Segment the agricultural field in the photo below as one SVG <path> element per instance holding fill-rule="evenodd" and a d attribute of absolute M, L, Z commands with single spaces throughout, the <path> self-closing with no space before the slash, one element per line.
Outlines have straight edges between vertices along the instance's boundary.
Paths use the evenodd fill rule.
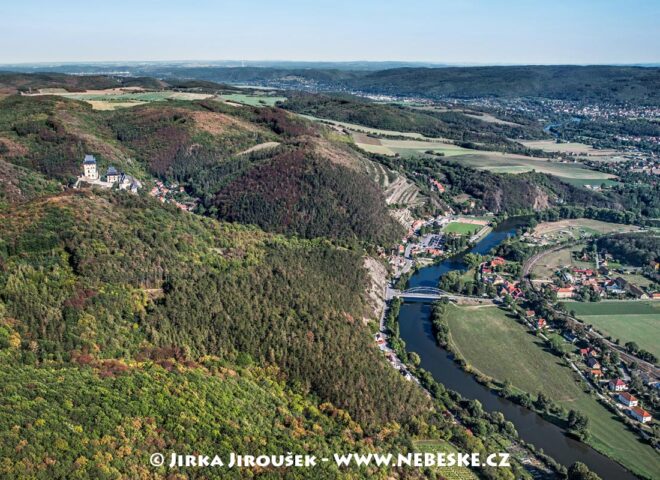
<path fill-rule="evenodd" d="M 540 391 L 567 409 L 576 409 L 586 414 L 590 418 L 589 430 L 591 434 L 588 443 L 633 471 L 651 478 L 660 470 L 660 460 L 652 447 L 642 442 L 593 397 L 584 392 L 582 383 L 576 378 L 576 374 L 557 357 L 547 350 L 541 339 L 530 334 L 504 311 L 495 306 L 461 307 L 450 304 L 447 311 L 450 330 L 450 342 L 474 370 L 500 381 L 508 379 L 514 387 L 530 393 L 534 396 Z"/>
<path fill-rule="evenodd" d="M 536 140 L 532 141 L 518 141 L 528 148 L 542 150 L 546 152 L 555 152 L 574 155 L 582 157 L 589 157 L 590 160 L 597 160 L 610 161 L 623 160 L 621 153 L 613 149 L 596 149 L 589 145 L 573 142 L 558 143 L 552 140 Z"/>
<path fill-rule="evenodd" d="M 364 133 L 369 135 L 373 135 L 391 137 L 407 137 L 413 139 L 423 139 L 428 138 L 423 135 L 418 133 L 394 131 L 367 127 L 357 124 L 320 118 L 310 115 L 299 114 L 300 116 L 308 119 L 340 128 L 349 130 L 353 132 Z"/>
<path fill-rule="evenodd" d="M 498 173 L 521 173 L 531 171 L 535 171 L 556 176 L 563 180 L 578 181 L 583 185 L 589 184 L 599 186 L 604 182 L 615 178 L 613 175 L 589 169 L 578 163 L 564 163 L 543 158 L 530 157 L 523 155 L 498 152 L 485 152 L 470 150 L 466 154 L 454 159 L 474 168 L 486 170 Z"/>
<path fill-rule="evenodd" d="M 184 100 L 188 101 L 205 99 L 214 96 L 209 94 L 167 91 L 148 91 L 138 88 L 124 88 L 120 89 L 96 90 L 90 90 L 83 92 L 68 92 L 62 89 L 44 89 L 40 91 L 39 95 L 56 95 L 89 103 L 96 110 L 114 110 L 120 108 L 125 108 L 142 105 L 147 103 L 170 100 Z"/>
<path fill-rule="evenodd" d="M 363 134 L 362 136 L 354 136 L 357 145 L 364 150 L 373 153 L 378 153 L 390 156 L 399 155 L 405 157 L 423 155 L 430 151 L 436 154 L 441 154 L 446 157 L 450 157 L 467 154 L 472 151 L 442 140 L 421 140 L 377 138 L 371 137 L 365 138 Z"/>
<path fill-rule="evenodd" d="M 593 325 L 595 329 L 606 335 L 610 335 L 614 339 L 619 339 L 621 344 L 631 341 L 637 343 L 639 347 L 650 352 L 660 359 L 660 302 L 654 301 L 636 301 L 606 301 L 594 303 L 567 302 L 563 305 L 570 311 L 574 310 L 578 318 L 588 324 Z"/>
<path fill-rule="evenodd" d="M 254 106 L 274 106 L 276 103 L 285 101 L 286 97 L 255 93 L 247 93 L 243 94 L 224 94 L 218 95 L 218 98 L 228 102 L 245 105 Z"/>

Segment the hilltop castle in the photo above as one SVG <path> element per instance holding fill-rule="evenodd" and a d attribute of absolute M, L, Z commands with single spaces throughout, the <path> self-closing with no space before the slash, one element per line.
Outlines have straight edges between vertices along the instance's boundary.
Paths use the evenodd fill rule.
<path fill-rule="evenodd" d="M 86 154 L 82 163 L 83 169 L 82 175 L 78 179 L 73 188 L 78 188 L 80 183 L 82 182 L 98 186 L 102 188 L 111 188 L 116 185 L 121 190 L 129 190 L 135 194 L 142 185 L 138 180 L 131 176 L 119 171 L 113 166 L 109 166 L 103 180 L 100 177 L 96 158 L 92 155 Z"/>

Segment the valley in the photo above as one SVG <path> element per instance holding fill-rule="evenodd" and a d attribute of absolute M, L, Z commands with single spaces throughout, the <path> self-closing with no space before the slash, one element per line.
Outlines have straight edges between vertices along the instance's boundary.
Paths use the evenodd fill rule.
<path fill-rule="evenodd" d="M 195 77 L 117 77 L 110 75 L 0 74 L 0 361 L 4 366 L 0 456 L 19 460 L 4 463 L 2 472 L 17 477 L 33 471 L 32 460 L 52 457 L 55 445 L 70 445 L 61 461 L 40 471 L 61 476 L 72 463 L 88 478 L 102 472 L 140 476 L 147 467 L 121 453 L 131 444 L 144 457 L 154 444 L 174 445 L 183 453 L 222 442 L 222 453 L 265 448 L 310 452 L 507 451 L 514 458 L 511 468 L 402 469 L 395 478 L 565 478 L 578 461 L 603 478 L 652 478 L 659 467 L 657 429 L 633 416 L 607 387 L 621 376 L 651 417 L 657 415 L 656 295 L 660 296 L 657 252 L 658 184 L 653 176 L 658 154 L 647 140 L 604 148 L 597 142 L 544 128 L 561 110 L 526 97 L 420 98 L 404 87 L 395 96 L 358 91 L 311 91 L 294 83 L 255 82 L 236 71 L 233 86 Z M 433 289 L 435 302 L 388 297 L 414 288 Z M 387 478 L 388 468 L 370 466 L 349 471 L 353 478 Z M 112 457 L 90 462 L 104 453 L 96 438 L 112 436 Z M 329 465 L 314 473 L 330 479 L 347 473 Z M 435 308 L 445 308 L 441 332 L 433 317 Z M 602 364 L 602 369 L 589 368 L 585 348 Z M 99 409 L 109 412 L 101 423 L 89 420 Z M 32 427 L 37 424 L 52 432 L 51 437 Z M 31 448 L 14 450 L 22 438 Z M 607 257 L 610 270 L 599 271 Z"/>

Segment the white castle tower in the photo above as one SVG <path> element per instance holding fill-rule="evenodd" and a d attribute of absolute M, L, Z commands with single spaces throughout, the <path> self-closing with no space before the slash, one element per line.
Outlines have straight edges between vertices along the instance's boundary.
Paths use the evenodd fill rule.
<path fill-rule="evenodd" d="M 96 180 L 99 178 L 98 174 L 96 158 L 92 155 L 85 155 L 83 163 L 83 171 L 84 177 L 94 180 Z"/>

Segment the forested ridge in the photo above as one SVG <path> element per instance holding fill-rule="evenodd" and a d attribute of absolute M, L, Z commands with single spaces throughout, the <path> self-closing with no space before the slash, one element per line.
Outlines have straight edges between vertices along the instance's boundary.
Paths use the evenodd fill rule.
<path fill-rule="evenodd" d="M 379 103 L 363 98 L 349 95 L 331 94 L 313 94 L 298 92 L 289 92 L 286 101 L 281 104 L 283 108 L 299 113 L 326 119 L 358 124 L 367 127 L 394 131 L 419 133 L 429 137 L 436 137 L 450 139 L 460 143 L 477 143 L 498 149 L 523 152 L 526 148 L 509 139 L 524 138 L 531 139 L 544 138 L 545 135 L 538 123 L 528 121 L 524 124 L 507 124 L 491 123 L 466 115 L 468 112 L 428 109 L 418 109 L 397 105 Z"/>
<path fill-rule="evenodd" d="M 10 96 L 0 100 L 0 160 L 28 169 L 46 178 L 70 184 L 80 172 L 82 159 L 86 153 L 92 153 L 99 159 L 101 172 L 110 164 L 145 181 L 155 177 L 182 184 L 190 195 L 200 198 L 200 213 L 243 223 L 254 223 L 268 230 L 311 237 L 320 236 L 387 244 L 399 236 L 402 230 L 388 214 L 382 193 L 366 172 L 359 154 L 333 140 L 318 127 L 278 108 L 235 107 L 211 100 L 196 102 L 164 102 L 109 112 L 94 111 L 84 103 L 57 97 L 30 97 Z M 242 154 L 245 150 L 265 142 L 281 142 L 280 149 Z M 3 185 L 11 182 L 0 177 Z"/>
<path fill-rule="evenodd" d="M 622 103 L 660 105 L 660 68 L 654 67 L 599 65 L 581 66 L 577 65 L 534 65 L 443 67 L 413 67 L 374 69 L 328 68 L 314 64 L 308 67 L 266 66 L 261 67 L 247 66 L 243 68 L 207 66 L 173 65 L 156 65 L 111 65 L 110 72 L 120 68 L 137 76 L 150 76 L 168 79 L 172 77 L 239 84 L 286 86 L 293 88 L 335 91 L 349 90 L 401 96 L 415 96 L 438 99 L 490 97 L 501 98 L 530 97 L 578 101 Z M 90 68 L 83 65 L 67 66 L 63 65 L 53 69 L 78 73 L 86 71 Z M 99 66 L 93 66 L 91 72 L 100 72 Z M 43 75 L 52 75 L 44 71 Z"/>
<path fill-rule="evenodd" d="M 611 254 L 618 260 L 624 263 L 639 267 L 644 267 L 655 268 L 656 264 L 660 263 L 660 237 L 654 232 L 618 234 L 600 237 L 596 241 L 597 247 Z"/>
<path fill-rule="evenodd" d="M 39 201 L 2 219 L 0 297 L 24 342 L 23 357 L 27 364 L 51 361 L 73 361 L 74 352 L 101 358 L 132 357 L 146 349 L 176 347 L 192 358 L 215 354 L 232 361 L 244 354 L 258 361 L 279 364 L 291 381 L 349 411 L 366 425 L 382 422 L 408 420 L 426 404 L 423 396 L 389 367 L 374 346 L 361 318 L 367 314 L 362 294 L 367 284 L 360 253 L 334 247 L 326 241 L 288 240 L 267 235 L 255 229 L 229 226 L 159 206 L 155 201 L 127 196 L 74 194 Z"/>

